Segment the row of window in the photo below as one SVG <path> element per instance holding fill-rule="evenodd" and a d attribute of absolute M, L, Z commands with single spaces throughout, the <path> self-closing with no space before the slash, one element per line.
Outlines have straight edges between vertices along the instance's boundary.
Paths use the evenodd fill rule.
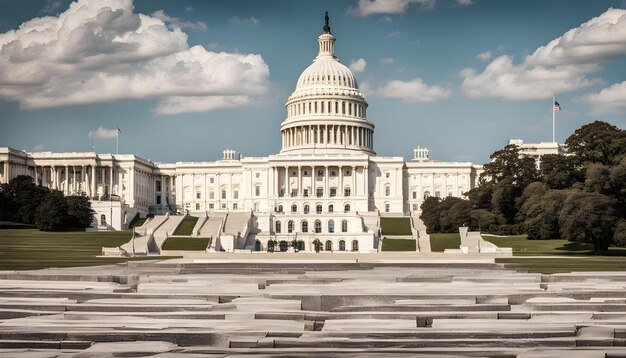
<path fill-rule="evenodd" d="M 221 203 L 220 205 L 220 209 L 224 210 L 229 209 L 228 204 L 226 203 Z M 196 202 L 195 206 L 195 210 L 197 211 L 202 210 L 201 204 Z M 208 210 L 214 210 L 215 208 L 215 204 L 213 203 L 208 203 Z M 238 207 L 238 203 L 232 203 L 232 209 L 235 210 L 239 209 Z M 190 209 L 191 205 L 188 201 L 185 205 L 186 209 Z"/>
<path fill-rule="evenodd" d="M 360 118 L 366 118 L 366 108 L 363 104 L 341 101 L 310 101 L 305 103 L 298 103 L 290 105 L 288 109 L 289 115 L 291 117 L 299 115 L 312 114 L 322 114 L 326 113 L 331 114 L 339 114 L 353 116 Z"/>
<path fill-rule="evenodd" d="M 323 177 L 324 175 L 324 170 L 318 170 L 317 172 L 317 176 L 319 177 Z M 338 174 L 338 172 L 334 170 L 331 170 L 330 172 L 330 176 L 333 177 L 337 176 Z M 303 176 L 305 177 L 309 176 L 309 171 L 307 170 L 303 170 Z M 297 175 L 297 171 L 291 171 L 291 175 L 292 177 L 296 177 Z M 346 176 L 350 176 L 351 171 L 350 170 L 346 170 L 345 173 Z"/>
<path fill-rule="evenodd" d="M 333 244 L 331 240 L 327 240 L 323 246 L 320 242 L 318 247 L 316 247 L 316 251 L 324 250 L 327 251 L 333 251 Z M 288 241 L 283 240 L 278 243 L 279 250 L 282 252 L 288 251 L 289 245 Z M 351 243 L 351 247 L 352 251 L 359 251 L 359 245 L 358 240 L 353 240 Z M 296 248 L 300 251 L 305 250 L 305 246 L 304 241 L 298 240 L 296 244 Z M 346 244 L 345 240 L 339 240 L 339 251 L 346 251 Z M 256 240 L 255 245 L 255 251 L 261 251 L 261 244 L 260 240 Z"/>
<path fill-rule="evenodd" d="M 321 214 L 323 212 L 323 208 L 321 204 L 317 204 L 315 208 L 317 214 Z M 303 208 L 304 215 L 305 214 L 309 214 L 310 212 L 310 206 L 309 204 L 305 204 Z M 298 208 L 297 204 L 292 204 L 291 209 L 291 213 L 296 213 L 298 212 Z M 279 213 L 282 213 L 284 209 L 282 204 L 280 204 L 276 207 L 275 211 Z M 351 208 L 350 204 L 345 204 L 344 207 L 344 213 L 346 213 L 350 212 Z M 328 208 L 328 212 L 330 213 L 334 212 L 334 205 L 329 203 Z"/>
<path fill-rule="evenodd" d="M 309 223 L 306 219 L 300 222 L 300 233 L 309 233 Z M 315 233 L 322 233 L 322 222 L 319 220 L 315 220 L 313 229 Z M 327 223 L 327 233 L 335 233 L 335 224 L 334 220 L 329 220 Z M 287 233 L 294 233 L 295 228 L 295 224 L 293 220 L 289 220 L 287 223 Z M 348 232 L 348 220 L 341 220 L 341 232 L 344 233 Z M 282 221 L 275 221 L 275 233 L 280 234 L 282 231 Z"/>
<path fill-rule="evenodd" d="M 316 188 L 316 192 L 315 193 L 316 197 L 323 197 L 324 188 L 320 187 Z M 329 192 L 329 196 L 332 197 L 336 197 L 337 195 L 337 188 L 330 188 Z M 346 187 L 344 190 L 344 197 L 350 197 L 351 195 L 351 191 L 350 187 Z M 290 197 L 297 197 L 298 195 L 298 189 L 292 189 L 290 195 Z M 309 197 L 309 189 L 307 189 L 309 188 L 303 189 L 303 197 Z M 284 195 L 284 191 L 282 188 L 278 196 L 283 197 Z"/>

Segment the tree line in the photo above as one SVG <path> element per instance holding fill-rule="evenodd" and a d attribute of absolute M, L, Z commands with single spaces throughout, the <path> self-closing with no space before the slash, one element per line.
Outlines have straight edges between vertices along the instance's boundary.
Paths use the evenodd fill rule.
<path fill-rule="evenodd" d="M 10 180 L 8 184 L 0 184 L 0 221 L 6 221 L 34 225 L 41 231 L 55 231 L 84 229 L 91 226 L 94 212 L 87 197 L 83 196 L 64 196 L 62 192 L 35 185 L 32 177 L 25 175 L 20 175 Z"/>
<path fill-rule="evenodd" d="M 459 226 L 467 225 L 471 229 L 500 235 L 527 234 L 529 239 L 565 239 L 575 242 L 592 242 L 597 255 L 605 253 L 611 245 L 626 246 L 626 131 L 605 122 L 597 121 L 578 128 L 565 142 L 567 155 L 550 154 L 541 156 L 539 169 L 534 158 L 520 154 L 520 148 L 515 145 L 508 145 L 492 154 L 490 163 L 484 165 L 484 171 L 480 176 L 478 186 L 465 193 L 467 199 L 449 197 L 442 199 L 430 197 L 423 201 L 421 218 L 430 232 L 456 232 Z"/>

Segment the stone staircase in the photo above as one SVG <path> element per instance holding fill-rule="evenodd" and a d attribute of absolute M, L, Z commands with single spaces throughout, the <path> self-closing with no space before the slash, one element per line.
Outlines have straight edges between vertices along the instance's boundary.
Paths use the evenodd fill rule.
<path fill-rule="evenodd" d="M 261 260 L 244 262 L 132 262 L 110 266 L 14 272 L 0 272 L 0 355 L 8 357 L 31 357 L 37 349 L 37 356 L 78 357 L 111 356 L 225 356 L 254 355 L 275 356 L 402 357 L 419 355 L 437 357 L 626 357 L 626 272 L 579 273 L 547 275 L 521 272 L 488 262 L 381 262 L 359 263 L 342 261 L 298 262 Z"/>

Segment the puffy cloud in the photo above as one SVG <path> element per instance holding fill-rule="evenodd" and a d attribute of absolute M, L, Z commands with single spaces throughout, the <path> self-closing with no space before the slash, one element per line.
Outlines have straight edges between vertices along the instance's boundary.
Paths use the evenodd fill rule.
<path fill-rule="evenodd" d="M 172 17 L 168 15 L 162 10 L 158 10 L 151 15 L 157 18 L 168 24 L 173 27 L 194 29 L 207 30 L 207 26 L 204 22 L 198 21 L 195 22 L 191 21 L 185 21 L 180 19 L 176 17 Z"/>
<path fill-rule="evenodd" d="M 609 87 L 603 89 L 597 93 L 587 95 L 582 98 L 583 101 L 591 105 L 592 105 L 592 113 L 596 114 L 609 113 L 615 113 L 626 112 L 626 81 L 614 84 Z"/>
<path fill-rule="evenodd" d="M 428 9 L 432 9 L 437 1 L 435 0 L 359 0 L 357 6 L 348 8 L 348 13 L 355 16 L 367 16 L 373 14 L 404 14 L 409 6 L 412 4 L 418 4 L 421 8 Z"/>
<path fill-rule="evenodd" d="M 208 51 L 202 46 L 189 47 L 186 34 L 177 25 L 170 29 L 161 18 L 133 13 L 132 0 L 108 0 L 96 1 L 80 0 L 71 4 L 68 10 L 54 17 L 36 18 L 24 23 L 17 29 L 0 34 L 0 97 L 19 102 L 22 108 L 29 109 L 108 102 L 131 99 L 155 98 L 169 104 L 170 97 L 235 96 L 254 96 L 267 92 L 269 69 L 260 55 Z"/>
<path fill-rule="evenodd" d="M 485 98 L 489 97 L 522 100 L 548 98 L 554 93 L 562 93 L 586 87 L 601 81 L 587 76 L 601 70 L 600 63 L 626 54 L 626 10 L 609 8 L 606 12 L 567 32 L 563 35 L 538 48 L 519 64 L 514 64 L 512 56 L 502 55 L 491 61 L 481 73 L 473 69 L 465 69 L 460 73 L 463 78 L 462 89 L 469 96 L 475 98 Z"/>
<path fill-rule="evenodd" d="M 388 64 L 392 64 L 394 63 L 394 59 L 390 57 L 385 57 L 387 58 L 382 58 L 379 62 L 384 65 Z"/>
<path fill-rule="evenodd" d="M 447 98 L 451 95 L 451 90 L 438 86 L 429 86 L 423 82 L 420 78 L 416 78 L 409 81 L 393 80 L 388 82 L 383 86 L 378 88 L 374 93 L 380 96 L 391 98 L 396 98 L 400 99 L 404 102 L 431 102 Z"/>
<path fill-rule="evenodd" d="M 349 68 L 352 72 L 356 73 L 360 73 L 364 72 L 367 63 L 366 62 L 363 58 L 359 58 L 359 59 L 351 61 Z"/>
<path fill-rule="evenodd" d="M 163 115 L 169 115 L 192 112 L 205 112 L 220 109 L 236 108 L 250 104 L 252 100 L 249 96 L 178 96 L 174 97 L 170 97 L 160 102 L 155 109 L 155 113 Z"/>
<path fill-rule="evenodd" d="M 477 59 L 484 61 L 485 61 L 490 59 L 492 55 L 491 51 L 488 51 L 481 53 L 478 55 L 477 54 Z"/>
<path fill-rule="evenodd" d="M 101 127 L 100 126 L 97 130 L 89 132 L 88 137 L 91 138 L 109 139 L 116 138 L 118 132 L 117 128 L 112 129 L 108 129 Z"/>

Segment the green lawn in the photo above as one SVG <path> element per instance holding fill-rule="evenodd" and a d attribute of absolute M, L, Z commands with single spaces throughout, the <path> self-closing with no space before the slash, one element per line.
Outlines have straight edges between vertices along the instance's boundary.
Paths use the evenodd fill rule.
<path fill-rule="evenodd" d="M 459 233 L 434 233 L 430 235 L 431 252 L 442 252 L 446 249 L 459 249 L 460 245 L 460 237 Z"/>
<path fill-rule="evenodd" d="M 385 217 L 381 217 L 380 222 L 382 233 L 382 235 L 412 235 L 411 229 L 410 218 L 401 218 Z"/>
<path fill-rule="evenodd" d="M 384 238 L 382 244 L 382 251 L 416 251 L 416 244 L 415 240 L 407 239 L 394 239 Z"/>
<path fill-rule="evenodd" d="M 182 222 L 174 233 L 174 235 L 189 236 L 192 234 L 193 229 L 195 226 L 199 218 L 198 217 L 190 216 L 186 216 L 183 220 Z"/>
<path fill-rule="evenodd" d="M 5 229 L 0 231 L 0 270 L 27 270 L 56 267 L 91 266 L 117 263 L 131 260 L 154 259 L 163 259 L 168 257 L 159 256 L 131 258 L 99 258 L 95 256 L 101 255 L 101 247 L 115 247 L 127 242 L 131 236 L 131 231 L 93 232 L 42 232 L 35 229 Z"/>
<path fill-rule="evenodd" d="M 204 251 L 210 243 L 210 238 L 196 238 L 174 237 L 168 238 L 163 247 L 163 250 L 199 250 Z"/>

